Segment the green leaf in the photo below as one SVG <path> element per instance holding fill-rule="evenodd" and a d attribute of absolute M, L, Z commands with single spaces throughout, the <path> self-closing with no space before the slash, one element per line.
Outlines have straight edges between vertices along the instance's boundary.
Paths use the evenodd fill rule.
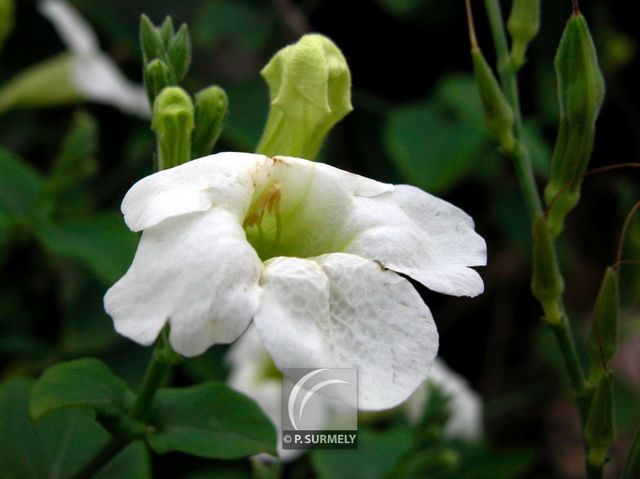
<path fill-rule="evenodd" d="M 407 181 L 432 193 L 441 193 L 449 189 L 469 175 L 475 169 L 483 167 L 482 162 L 486 160 L 486 155 L 481 153 L 487 148 L 487 136 L 486 132 L 470 128 L 456 119 L 452 119 L 440 106 L 432 102 L 418 104 L 413 104 L 393 110 L 388 117 L 384 135 L 387 148 L 397 168 Z"/>
<path fill-rule="evenodd" d="M 88 113 L 80 111 L 74 116 L 71 128 L 64 140 L 53 164 L 49 175 L 46 181 L 45 190 L 48 194 L 55 196 L 78 187 L 81 183 L 95 175 L 98 169 L 98 165 L 95 156 L 97 146 L 98 128 L 96 122 Z"/>
<path fill-rule="evenodd" d="M 0 147 L 0 214 L 6 213 L 18 216 L 28 215 L 34 210 L 38 202 L 43 185 L 43 180 L 40 174 L 32 167 L 17 156 L 5 149 Z"/>
<path fill-rule="evenodd" d="M 61 411 L 45 418 L 35 426 L 30 420 L 28 413 L 28 406 L 32 380 L 24 378 L 13 378 L 0 386 L 0 462 L 0 476 L 4 479 L 47 479 L 55 477 L 68 477 L 91 459 L 108 439 L 107 433 L 84 412 L 75 410 Z"/>
<path fill-rule="evenodd" d="M 230 459 L 243 457 L 263 452 L 275 454 L 276 435 L 274 427 L 254 401 L 220 383 L 210 382 L 187 388 L 173 389 L 164 389 L 159 391 L 153 406 L 151 420 L 155 427 L 155 431 L 147 435 L 148 443 L 153 450 L 159 453 L 178 451 L 202 457 L 216 459 Z"/>
<path fill-rule="evenodd" d="M 319 479 L 381 479 L 387 476 L 398 462 L 411 448 L 411 433 L 409 429 L 401 428 L 385 432 L 379 432 L 360 429 L 359 434 L 357 451 L 321 449 L 313 450 L 311 454 L 312 463 Z M 350 467 L 345 467 L 346 463 Z"/>
<path fill-rule="evenodd" d="M 94 479 L 135 478 L 136 479 L 151 479 L 152 475 L 149 453 L 143 441 L 136 441 L 126 447 L 118 454 L 104 467 L 96 474 L 91 478 Z"/>
<path fill-rule="evenodd" d="M 100 280 L 105 284 L 110 285 L 122 276 L 128 268 L 133 258 L 137 243 L 137 235 L 128 230 L 119 212 L 110 212 L 80 219 L 74 219 L 54 224 L 43 224 L 38 226 L 37 235 L 49 251 L 60 257 L 80 261 Z"/>
<path fill-rule="evenodd" d="M 456 473 L 456 479 L 510 479 L 522 477 L 531 467 L 535 459 L 535 454 L 532 450 L 518 449 L 502 449 L 498 451 L 491 449 L 484 445 L 476 445 L 462 451 L 461 456 L 462 456 L 460 468 Z"/>
<path fill-rule="evenodd" d="M 38 421 L 44 416 L 57 410 L 69 408 L 91 408 L 98 412 L 113 416 L 125 413 L 125 405 L 129 391 L 128 386 L 105 365 L 101 361 L 91 358 L 85 358 L 57 364 L 48 369 L 44 373 L 34 384 L 31 396 L 30 413 L 33 420 Z"/>
<path fill-rule="evenodd" d="M 194 29 L 194 43 L 207 51 L 211 51 L 230 40 L 245 50 L 254 51 L 263 46 L 271 33 L 273 24 L 263 10 L 251 4 L 229 0 L 216 0 L 218 1 L 205 3 L 195 18 Z"/>

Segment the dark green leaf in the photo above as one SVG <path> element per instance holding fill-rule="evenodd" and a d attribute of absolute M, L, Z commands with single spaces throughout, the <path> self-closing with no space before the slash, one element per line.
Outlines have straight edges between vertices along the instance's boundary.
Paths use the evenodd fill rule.
<path fill-rule="evenodd" d="M 119 213 L 111 212 L 81 219 L 75 219 L 55 224 L 44 224 L 39 226 L 37 233 L 39 238 L 52 253 L 61 257 L 81 261 L 99 279 L 106 284 L 112 284 L 125 273 L 133 258 L 137 242 L 137 235 L 129 231 Z"/>
<path fill-rule="evenodd" d="M 152 422 L 155 426 L 155 431 L 146 437 L 152 449 L 159 453 L 177 451 L 208 458 L 229 459 L 243 457 L 263 452 L 275 454 L 276 432 L 271 422 L 253 401 L 223 384 L 214 382 L 210 382 L 187 388 L 175 389 L 166 389 L 159 391 L 152 410 Z"/>
<path fill-rule="evenodd" d="M 247 50 L 255 50 L 263 46 L 271 32 L 273 24 L 262 10 L 251 4 L 226 0 L 218 0 L 214 2 L 203 3 L 203 7 L 195 19 L 194 28 L 194 41 L 203 48 L 209 51 L 230 40 Z"/>
<path fill-rule="evenodd" d="M 70 131 L 64 140 L 52 167 L 51 172 L 46 181 L 45 189 L 47 193 L 55 196 L 73 189 L 97 172 L 98 165 L 94 156 L 96 151 L 98 130 L 95 120 L 88 114 L 84 112 L 78 112 L 74 117 Z"/>
<path fill-rule="evenodd" d="M 522 477 L 531 467 L 535 459 L 535 452 L 523 449 L 503 449 L 496 451 L 490 449 L 483 445 L 469 447 L 467 450 L 463 450 L 461 454 L 462 458 L 460 468 L 456 473 L 456 479 L 512 479 Z"/>
<path fill-rule="evenodd" d="M 136 441 L 125 448 L 118 454 L 91 479 L 107 479 L 122 478 L 149 479 L 152 477 L 151 466 L 151 462 L 148 451 L 143 441 Z"/>
<path fill-rule="evenodd" d="M 397 168 L 407 181 L 433 193 L 442 193 L 463 179 L 475 169 L 483 166 L 482 162 L 486 160 L 486 155 L 481 154 L 487 145 L 487 136 L 485 132 L 473 129 L 444 114 L 440 107 L 432 102 L 407 106 L 392 111 L 387 120 L 385 139 L 388 150 Z"/>
<path fill-rule="evenodd" d="M 19 216 L 30 214 L 36 206 L 43 186 L 43 180 L 41 176 L 35 169 L 18 157 L 9 151 L 0 147 L 0 214 L 4 213 Z"/>
<path fill-rule="evenodd" d="M 311 458 L 314 468 L 320 479 L 382 479 L 391 471 L 398 462 L 409 450 L 411 446 L 411 431 L 407 429 L 397 429 L 385 432 L 378 432 L 360 429 L 359 434 L 357 451 L 321 449 L 315 450 L 311 453 Z"/>
<path fill-rule="evenodd" d="M 27 412 L 32 381 L 24 378 L 17 378 L 8 381 L 0 386 L 0 458 L 0 476 L 4 479 L 47 479 L 55 477 L 68 477 L 91 459 L 108 439 L 107 433 L 84 412 L 75 410 L 61 411 L 45 418 L 35 426 L 30 420 Z"/>
<path fill-rule="evenodd" d="M 123 414 L 125 410 L 125 404 L 129 391 L 127 385 L 105 365 L 97 359 L 89 358 L 85 358 L 57 364 L 48 369 L 35 383 L 32 390 L 30 408 L 30 414 L 33 420 L 38 421 L 44 416 L 57 410 L 69 408 L 90 408 L 109 415 Z"/>

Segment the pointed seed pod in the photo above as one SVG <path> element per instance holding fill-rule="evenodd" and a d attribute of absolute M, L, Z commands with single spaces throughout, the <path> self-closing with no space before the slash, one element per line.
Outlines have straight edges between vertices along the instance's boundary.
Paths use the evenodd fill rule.
<path fill-rule="evenodd" d="M 502 149 L 508 152 L 513 150 L 515 143 L 513 132 L 514 116 L 513 111 L 506 99 L 493 72 L 488 64 L 481 51 L 478 47 L 474 47 L 471 51 L 475 79 L 482 102 L 487 126 L 491 132 L 497 139 Z"/>
<path fill-rule="evenodd" d="M 590 369 L 590 383 L 595 384 L 603 373 L 603 369 L 616 353 L 618 348 L 619 326 L 619 295 L 618 276 L 615 270 L 609 266 L 606 271 L 595 303 L 593 315 L 593 324 L 587 344 L 591 364 Z"/>
<path fill-rule="evenodd" d="M 526 52 L 528 45 L 531 41 L 538 33 L 540 25 L 540 0 L 513 0 L 511 13 L 507 23 L 507 27 L 512 39 L 511 62 L 513 67 L 518 70 L 524 65 Z"/>
<path fill-rule="evenodd" d="M 550 179 L 545 191 L 545 200 L 550 207 L 549 220 L 552 232 L 556 236 L 561 232 L 566 215 L 573 209 L 579 200 L 582 174 L 585 172 L 592 150 L 595 133 L 595 123 L 604 98 L 605 88 L 603 76 L 598 63 L 596 50 L 585 19 L 580 13 L 574 13 L 566 25 L 555 59 L 555 67 L 557 76 L 560 116 L 559 130 L 552 158 Z"/>
<path fill-rule="evenodd" d="M 584 431 L 584 436 L 589 447 L 588 462 L 595 466 L 601 466 L 605 464 L 607 450 L 615 440 L 616 435 L 614 419 L 613 400 L 612 373 L 606 373 L 601 379 L 594 393 L 591 403 L 587 420 Z"/>

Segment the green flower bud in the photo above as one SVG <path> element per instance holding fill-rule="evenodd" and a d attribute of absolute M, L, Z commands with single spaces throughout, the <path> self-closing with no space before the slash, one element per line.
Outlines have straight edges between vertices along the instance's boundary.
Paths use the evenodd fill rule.
<path fill-rule="evenodd" d="M 170 16 L 166 16 L 164 20 L 159 29 L 159 32 L 162 39 L 165 50 L 167 50 L 173 38 L 175 33 L 173 21 Z"/>
<path fill-rule="evenodd" d="M 601 379 L 595 391 L 592 399 L 586 424 L 585 423 L 584 435 L 589 448 L 588 461 L 591 465 L 598 466 L 602 466 L 606 461 L 606 454 L 608 449 L 615 439 L 616 435 L 614 419 L 612 377 L 612 373 L 607 373 Z"/>
<path fill-rule="evenodd" d="M 157 58 L 164 59 L 165 57 L 165 47 L 162 36 L 160 32 L 146 15 L 142 14 L 140 22 L 140 42 L 145 63 Z"/>
<path fill-rule="evenodd" d="M 144 83 L 150 103 L 152 105 L 159 94 L 163 89 L 169 86 L 176 85 L 176 79 L 171 67 L 161 60 L 155 59 L 145 65 L 144 72 Z"/>
<path fill-rule="evenodd" d="M 474 47 L 471 51 L 475 79 L 483 106 L 485 116 L 485 120 L 488 128 L 498 141 L 502 149 L 508 152 L 513 150 L 515 146 L 515 140 L 513 134 L 514 114 L 512 109 L 505 97 L 492 70 L 486 61 L 481 51 L 478 47 Z"/>
<path fill-rule="evenodd" d="M 540 0 L 513 0 L 511 13 L 507 25 L 508 30 L 512 38 L 511 64 L 517 71 L 525 64 L 525 56 L 528 45 L 533 38 L 537 35 L 540 25 Z"/>
<path fill-rule="evenodd" d="M 158 149 L 158 170 L 167 169 L 185 163 L 191 159 L 191 136 L 194 125 L 194 108 L 190 97 L 181 87 L 168 87 L 163 90 L 156 99 L 153 107 L 152 128 L 156 134 Z"/>
<path fill-rule="evenodd" d="M 545 321 L 556 326 L 562 322 L 563 314 L 558 305 L 564 289 L 564 282 L 558 267 L 555 249 L 548 225 L 543 215 L 539 214 L 534 218 L 533 231 L 533 268 L 531 286 L 533 294 L 543 307 Z"/>
<path fill-rule="evenodd" d="M 5 40 L 10 34 L 12 32 L 14 25 L 15 13 L 14 0 L 0 0 L 0 50 L 1 50 Z"/>
<path fill-rule="evenodd" d="M 607 364 L 615 354 L 618 348 L 619 302 L 618 276 L 615 270 L 609 266 L 606 271 L 595 303 L 593 315 L 593 324 L 587 344 L 590 360 L 590 384 L 597 384 Z"/>
<path fill-rule="evenodd" d="M 297 43 L 278 51 L 261 72 L 269 87 L 271 100 L 271 105 L 263 136 L 257 148 L 258 152 L 269 156 L 282 155 L 298 156 L 308 159 L 314 159 L 318 153 L 325 137 L 333 126 L 352 110 L 351 99 L 351 75 L 345 59 L 340 51 L 330 39 L 318 34 L 304 35 Z"/>
<path fill-rule="evenodd" d="M 13 108 L 30 107 L 42 107 L 66 104 L 82 101 L 84 96 L 77 88 L 72 80 L 72 66 L 73 58 L 71 54 L 65 53 L 32 66 L 19 73 L 0 89 L 0 114 Z"/>
<path fill-rule="evenodd" d="M 555 60 L 555 65 L 558 81 L 558 89 L 560 113 L 560 124 L 552 159 L 550 180 L 545 190 L 545 199 L 550 208 L 549 221 L 554 236 L 561 232 L 566 215 L 573 209 L 579 200 L 582 175 L 586 169 L 592 150 L 595 133 L 595 123 L 604 98 L 605 88 L 604 81 L 598 62 L 596 51 L 584 17 L 579 13 L 573 15 L 568 22 L 562 37 Z"/>
<path fill-rule="evenodd" d="M 201 91 L 195 95 L 195 127 L 192 138 L 192 154 L 195 159 L 210 154 L 222 130 L 223 125 L 227 115 L 228 107 L 228 99 L 224 90 L 218 86 L 211 86 Z"/>
<path fill-rule="evenodd" d="M 168 59 L 173 68 L 175 75 L 177 81 L 181 81 L 186 75 L 190 66 L 192 52 L 190 36 L 188 28 L 186 24 L 182 24 L 178 31 L 171 41 L 168 48 Z"/>

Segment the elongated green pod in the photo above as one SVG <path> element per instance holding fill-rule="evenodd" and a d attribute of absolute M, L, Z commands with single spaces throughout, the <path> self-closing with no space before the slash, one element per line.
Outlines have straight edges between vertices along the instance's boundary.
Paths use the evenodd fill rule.
<path fill-rule="evenodd" d="M 559 269 L 552 237 L 547 222 L 542 214 L 538 214 L 534 219 L 533 228 L 533 268 L 531 285 L 532 293 L 544 308 L 544 321 L 557 326 L 562 320 L 563 314 L 558 305 L 564 289 L 564 282 Z"/>
<path fill-rule="evenodd" d="M 514 115 L 513 110 L 506 99 L 492 70 L 478 47 L 473 47 L 471 51 L 475 79 L 482 103 L 486 122 L 488 128 L 498 141 L 502 149 L 508 152 L 514 150 L 515 141 L 513 133 Z"/>
<path fill-rule="evenodd" d="M 173 68 L 175 76 L 177 81 L 181 81 L 186 75 L 190 67 L 192 55 L 192 49 L 189 30 L 186 24 L 182 24 L 177 32 L 170 42 L 167 51 L 169 62 Z"/>
<path fill-rule="evenodd" d="M 616 435 L 614 419 L 612 378 L 612 373 L 606 373 L 601 379 L 594 393 L 584 431 L 584 436 L 589 447 L 588 462 L 595 466 L 600 466 L 605 465 L 607 450 L 615 440 Z"/>
<path fill-rule="evenodd" d="M 590 371 L 589 380 L 591 384 L 596 384 L 604 372 L 606 365 L 617 352 L 619 339 L 619 297 L 618 274 L 613 268 L 609 267 L 606 271 L 595 304 L 593 314 L 593 324 L 587 344 L 590 360 Z"/>
<path fill-rule="evenodd" d="M 165 55 L 165 48 L 163 39 L 161 33 L 147 16 L 143 14 L 141 15 L 139 31 L 140 39 L 140 44 L 142 49 L 144 61 L 145 63 L 157 58 L 163 59 Z"/>
<path fill-rule="evenodd" d="M 519 70 L 524 64 L 526 60 L 526 51 L 529 44 L 534 37 L 538 34 L 540 25 L 540 0 L 513 0 L 510 16 L 507 23 L 507 27 L 512 39 L 511 60 L 511 65 L 515 70 Z"/>
<path fill-rule="evenodd" d="M 545 190 L 545 200 L 550 207 L 549 222 L 553 236 L 558 235 L 562 230 L 565 217 L 579 201 L 581 182 L 581 177 L 585 171 L 591 155 L 595 133 L 595 123 L 604 99 L 605 89 L 604 79 L 598 63 L 597 53 L 585 19 L 580 13 L 574 13 L 566 25 L 555 59 L 555 67 L 557 76 L 560 118 L 558 134 L 552 159 L 550 179 Z"/>

